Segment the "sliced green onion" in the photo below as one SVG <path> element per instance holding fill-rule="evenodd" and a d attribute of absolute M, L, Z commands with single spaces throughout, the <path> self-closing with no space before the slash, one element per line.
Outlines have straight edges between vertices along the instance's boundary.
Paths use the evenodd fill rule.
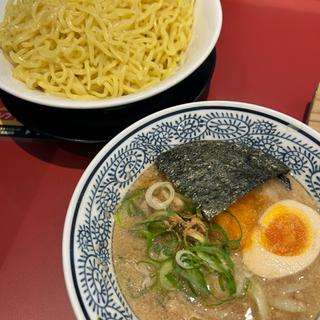
<path fill-rule="evenodd" d="M 234 265 L 231 259 L 228 254 L 218 247 L 207 245 L 202 246 L 198 245 L 190 248 L 191 251 L 196 253 L 199 258 L 204 261 L 207 266 L 214 271 L 218 273 L 218 278 L 220 287 L 222 291 L 228 290 L 229 296 L 234 296 L 237 290 L 236 283 L 233 274 L 233 269 Z"/>
<path fill-rule="evenodd" d="M 186 231 L 184 235 L 184 241 L 187 246 L 188 244 L 188 238 L 191 238 L 196 241 L 200 243 L 200 244 L 205 243 L 207 239 L 206 235 L 204 235 L 196 230 L 191 228 L 192 229 L 186 230 Z"/>
<path fill-rule="evenodd" d="M 200 259 L 204 261 L 209 268 L 221 273 L 225 272 L 225 270 L 219 259 L 206 253 L 202 252 L 198 252 L 197 254 Z"/>
<path fill-rule="evenodd" d="M 147 250 L 149 258 L 151 259 L 158 262 L 164 261 L 168 259 L 173 256 L 177 250 L 179 246 L 180 240 L 178 235 L 173 231 L 166 231 L 157 234 L 152 237 L 149 241 Z"/>
<path fill-rule="evenodd" d="M 240 231 L 240 235 L 238 239 L 239 240 L 241 240 L 242 236 L 242 228 L 240 222 L 236 216 L 232 214 L 229 210 L 225 210 L 225 214 L 226 213 L 232 217 L 236 222 L 238 225 Z"/>
<path fill-rule="evenodd" d="M 241 290 L 240 291 L 239 297 L 240 296 L 245 296 L 247 293 L 249 289 L 251 281 L 250 283 L 250 279 L 246 278 L 245 277 L 244 285 L 243 285 Z"/>
<path fill-rule="evenodd" d="M 214 223 L 215 224 L 210 224 L 210 228 L 212 232 L 216 234 L 217 240 L 221 242 L 223 246 L 223 247 L 233 249 L 231 250 L 235 250 L 240 247 L 243 234 L 242 228 L 240 222 L 237 217 L 227 210 L 226 210 L 222 213 L 224 213 L 232 217 L 236 222 L 239 228 L 240 234 L 238 238 L 236 239 L 230 239 L 224 229 L 218 224 Z M 216 231 L 222 235 L 222 237 L 218 236 Z"/>
<path fill-rule="evenodd" d="M 168 260 L 163 263 L 159 271 L 159 282 L 162 287 L 163 288 L 170 291 L 175 289 L 175 286 L 173 285 L 171 281 L 169 281 L 167 276 L 171 273 L 173 269 L 173 265 L 172 260 Z"/>
<path fill-rule="evenodd" d="M 219 237 L 216 232 L 216 236 L 217 238 L 220 242 L 229 241 L 229 238 L 226 232 L 225 231 L 219 224 L 215 223 L 214 224 L 210 224 L 210 228 L 212 232 L 215 232 L 215 230 L 219 230 L 218 231 L 222 236 L 224 238 Z"/>
<path fill-rule="evenodd" d="M 171 183 L 169 182 L 156 182 L 147 189 L 145 196 L 146 201 L 148 205 L 152 208 L 156 210 L 160 210 L 165 209 L 170 205 L 173 200 L 175 195 L 175 191 Z M 154 192 L 159 188 L 164 188 L 168 190 L 169 194 L 166 200 L 162 201 L 161 201 L 153 196 Z"/>
<path fill-rule="evenodd" d="M 143 215 L 144 211 L 139 207 L 139 203 L 144 199 L 144 194 L 145 196 L 146 189 L 138 189 L 128 193 L 127 194 L 124 198 L 120 207 L 116 210 L 115 215 L 117 219 L 118 222 L 121 222 L 121 215 L 126 214 L 130 216 Z"/>
<path fill-rule="evenodd" d="M 120 226 L 122 227 L 122 214 L 120 210 L 117 210 L 114 215 L 115 223 Z"/>
<path fill-rule="evenodd" d="M 224 266 L 225 267 L 232 269 L 234 265 L 234 264 L 229 255 L 221 249 L 215 246 L 209 245 L 197 245 L 189 248 L 190 251 L 198 253 L 199 252 L 203 252 L 211 255 L 215 255 L 219 258 L 221 262 Z"/>
<path fill-rule="evenodd" d="M 141 215 L 139 216 L 144 216 L 144 210 L 137 205 L 134 201 L 134 200 L 129 199 L 131 200 L 128 200 L 127 210 L 127 214 L 130 216 L 136 216 Z"/>
<path fill-rule="evenodd" d="M 240 230 L 240 238 L 231 240 L 224 229 L 219 224 L 209 224 L 203 221 L 202 217 L 198 216 L 199 210 L 192 208 L 193 212 L 190 216 L 188 210 L 182 214 L 171 210 L 165 205 L 135 225 L 131 230 L 146 239 L 148 260 L 139 262 L 138 268 L 146 276 L 142 281 L 142 291 L 151 289 L 157 282 L 166 290 L 172 290 L 177 289 L 183 292 L 190 298 L 202 297 L 213 306 L 221 304 L 246 294 L 248 287 L 248 282 L 240 281 L 238 291 L 237 290 L 238 285 L 235 277 L 234 264 L 230 256 L 230 250 L 239 247 L 242 236 L 242 230 L 239 222 L 235 216 L 228 212 L 238 223 Z M 209 243 L 208 228 L 217 235 L 215 244 Z M 153 192 L 159 187 L 163 187 L 164 182 L 154 184 L 151 194 L 153 198 Z M 213 282 L 213 292 L 208 284 L 212 276 Z M 183 237 L 184 242 L 181 241 L 179 234 Z M 129 201 L 128 206 L 129 212 L 131 207 Z"/>
<path fill-rule="evenodd" d="M 167 230 L 167 226 L 165 222 L 168 217 L 168 213 L 165 211 L 157 211 L 149 216 L 148 218 L 135 224 L 135 226 L 130 230 L 139 230 L 143 229 L 147 230 L 152 233 L 158 233 L 163 232 Z"/>
<path fill-rule="evenodd" d="M 186 280 L 192 291 L 196 296 L 208 297 L 211 294 L 204 276 L 200 269 L 195 268 L 193 269 L 184 269 L 178 266 L 175 269 L 175 271 L 182 279 Z"/>
<path fill-rule="evenodd" d="M 228 289 L 229 296 L 233 296 L 237 292 L 237 288 L 235 280 L 233 275 L 231 271 L 229 270 L 225 272 L 218 275 L 222 278 L 220 279 L 225 283 L 226 287 L 227 291 Z"/>
<path fill-rule="evenodd" d="M 216 297 L 215 295 L 211 295 L 206 302 L 206 306 L 211 307 L 216 307 L 221 305 L 227 303 L 236 299 L 236 297 L 232 296 L 234 297 L 220 298 Z M 211 300 L 214 299 L 214 301 Z"/>
<path fill-rule="evenodd" d="M 154 233 L 150 232 L 143 227 L 139 226 L 135 226 L 129 229 L 129 230 L 136 233 L 139 236 L 146 239 L 148 241 L 150 241 L 152 239 L 153 235 L 153 234 Z"/>
<path fill-rule="evenodd" d="M 145 275 L 151 275 L 156 274 L 157 270 L 157 264 L 152 261 L 145 260 L 141 260 L 136 263 L 136 269 L 140 272 Z"/>
<path fill-rule="evenodd" d="M 224 248 L 229 249 L 235 250 L 239 248 L 240 248 L 241 244 L 241 240 L 237 240 L 239 239 L 235 240 L 229 240 L 225 242 L 222 244 Z"/>
<path fill-rule="evenodd" d="M 199 258 L 189 250 L 180 250 L 176 253 L 175 258 L 175 260 L 177 264 L 181 267 L 185 269 L 190 269 L 201 266 L 200 265 L 199 262 Z"/>
<path fill-rule="evenodd" d="M 250 279 L 251 275 L 249 273 L 238 268 L 239 269 L 235 270 L 234 276 L 237 286 L 237 291 L 236 296 L 241 297 L 246 295 L 247 294 L 250 283 Z"/>

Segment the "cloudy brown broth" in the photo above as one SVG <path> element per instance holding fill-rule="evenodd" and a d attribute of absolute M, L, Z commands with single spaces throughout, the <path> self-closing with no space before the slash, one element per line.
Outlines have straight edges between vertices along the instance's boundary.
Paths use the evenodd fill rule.
<path fill-rule="evenodd" d="M 232 320 L 243 319 L 261 319 L 256 303 L 249 294 L 218 306 L 209 306 L 197 299 L 190 299 L 178 290 L 166 291 L 155 286 L 154 288 L 143 294 L 139 288 L 142 276 L 138 271 L 136 266 L 137 262 L 146 259 L 146 243 L 129 230 L 140 218 L 135 216 L 121 215 L 121 223 L 115 223 L 113 238 L 113 250 L 114 264 L 118 282 L 127 301 L 136 316 L 141 320 L 179 319 L 184 320 L 211 320 L 228 319 Z M 265 294 L 269 307 L 269 319 L 279 319 L 283 320 L 292 319 L 314 319 L 320 309 L 320 299 L 318 298 L 320 285 L 320 261 L 319 256 L 315 262 L 302 271 L 295 274 L 278 279 L 270 280 L 252 275 L 252 280 L 259 283 Z M 271 204 L 284 199 L 294 199 L 317 210 L 317 205 L 306 191 L 293 177 L 289 176 L 291 183 L 292 189 L 288 191 L 278 179 L 271 180 L 249 193 L 255 199 L 259 199 L 259 212 L 260 216 Z M 153 167 L 149 167 L 132 186 L 130 191 L 142 188 L 146 188 L 156 181 L 163 181 L 164 177 Z M 304 312 L 284 312 L 272 306 L 286 299 L 293 300 L 303 305 Z M 235 265 L 235 270 L 239 269 L 244 270 L 246 269 L 242 262 L 241 251 L 235 251 L 232 255 Z"/>

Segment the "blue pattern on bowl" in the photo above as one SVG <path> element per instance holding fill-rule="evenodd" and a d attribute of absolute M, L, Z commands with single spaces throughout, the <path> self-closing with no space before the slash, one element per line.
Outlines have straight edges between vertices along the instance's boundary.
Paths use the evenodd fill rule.
<path fill-rule="evenodd" d="M 134 319 L 135 317 L 123 296 L 116 280 L 112 258 L 112 235 L 114 222 L 112 215 L 129 186 L 146 167 L 162 152 L 171 148 L 176 145 L 196 140 L 212 139 L 229 140 L 244 143 L 269 153 L 286 163 L 291 169 L 296 178 L 303 183 L 315 199 L 320 200 L 320 152 L 318 139 L 287 122 L 288 119 L 278 118 L 262 109 L 256 107 L 251 110 L 238 108 L 233 105 L 229 106 L 217 106 L 212 107 L 200 104 L 199 106 L 183 107 L 168 110 L 155 117 L 148 117 L 148 122 L 142 122 L 127 132 L 124 137 L 114 140 L 109 149 L 104 149 L 99 161 L 91 170 L 89 177 L 81 187 L 81 191 L 77 199 L 77 205 L 71 209 L 72 225 L 68 248 L 74 292 L 69 292 L 70 296 L 77 301 L 77 315 L 84 318 L 103 319 Z"/>

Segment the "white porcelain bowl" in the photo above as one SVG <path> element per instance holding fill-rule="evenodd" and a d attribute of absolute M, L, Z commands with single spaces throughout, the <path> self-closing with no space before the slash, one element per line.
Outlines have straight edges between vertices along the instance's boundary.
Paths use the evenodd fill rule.
<path fill-rule="evenodd" d="M 173 75 L 155 85 L 132 94 L 126 96 L 96 100 L 77 101 L 65 98 L 55 97 L 37 90 L 30 90 L 21 82 L 12 77 L 12 66 L 5 58 L 0 49 L 0 89 L 20 98 L 39 104 L 53 107 L 81 109 L 103 108 L 129 104 L 153 96 L 166 90 L 180 82 L 187 77 L 201 65 L 209 55 L 215 46 L 221 30 L 222 20 L 222 12 L 221 5 L 219 0 L 201 0 L 196 2 L 195 9 L 195 19 L 193 35 L 191 42 L 187 51 L 185 59 L 182 64 Z M 7 0 L 0 0 L 0 17 L 2 21 L 4 10 Z"/>
<path fill-rule="evenodd" d="M 267 108 L 245 103 L 221 101 L 208 101 L 181 105 L 160 111 L 140 120 L 123 131 L 108 143 L 91 162 L 81 178 L 72 197 L 65 221 L 63 241 L 63 261 L 65 280 L 72 305 L 78 319 L 136 319 L 120 289 L 114 269 L 112 251 L 112 245 L 114 221 L 112 214 L 106 219 L 105 212 L 114 212 L 132 183 L 159 154 L 177 145 L 197 140 L 227 140 L 249 145 L 267 152 L 287 164 L 295 178 L 300 181 L 316 200 L 320 201 L 320 134 L 304 124 L 288 116 Z"/>

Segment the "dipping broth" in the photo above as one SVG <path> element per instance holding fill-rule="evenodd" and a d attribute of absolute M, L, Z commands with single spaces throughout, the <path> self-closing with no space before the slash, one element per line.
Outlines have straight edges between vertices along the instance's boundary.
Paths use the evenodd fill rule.
<path fill-rule="evenodd" d="M 303 187 L 290 175 L 286 176 L 291 180 L 291 191 L 278 179 L 273 179 L 256 188 L 228 208 L 228 212 L 217 215 L 212 223 L 221 227 L 227 234 L 229 240 L 242 238 L 234 249 L 229 241 L 231 249 L 227 251 L 233 263 L 233 276 L 236 286 L 236 291 L 228 287 L 231 283 L 218 284 L 216 280 L 206 281 L 212 295 L 218 295 L 218 299 L 213 299 L 205 293 L 205 298 L 198 294 L 197 289 L 183 286 L 188 281 L 181 281 L 182 285 L 163 287 L 157 273 L 157 268 L 167 262 L 165 258 L 160 262 L 143 263 L 150 260 L 150 253 L 147 248 L 147 240 L 137 231 L 137 227 L 157 211 L 149 206 L 145 200 L 145 190 L 155 183 L 161 181 L 165 181 L 165 177 L 157 171 L 155 167 L 151 166 L 138 178 L 127 194 L 136 194 L 138 200 L 130 205 L 121 206 L 116 215 L 116 220 L 113 237 L 113 251 L 114 263 L 118 282 L 125 297 L 136 316 L 141 320 L 182 319 L 180 320 L 251 319 L 315 319 L 320 309 L 319 289 L 320 285 L 320 261 L 319 256 L 302 270 L 288 275 L 278 274 L 277 268 L 274 274 L 265 268 L 261 270 L 262 274 L 267 273 L 268 277 L 258 275 L 260 266 L 268 264 L 268 256 L 255 262 L 250 254 L 258 252 L 252 239 L 254 233 L 263 214 L 273 205 L 283 200 L 293 200 L 318 211 L 317 204 Z M 170 211 L 180 211 L 184 198 L 177 194 L 169 207 Z M 161 190 L 153 194 L 160 199 L 168 197 L 168 191 Z M 298 256 L 288 251 L 281 253 L 286 259 Z M 193 245 L 197 246 L 197 241 L 191 235 L 187 240 Z M 206 241 L 214 241 L 209 227 Z M 201 221 L 194 229 L 201 234 Z M 181 233 L 181 243 L 190 235 Z M 244 252 L 247 252 L 248 265 L 244 264 Z M 168 228 L 175 229 L 180 232 L 176 224 Z M 301 235 L 299 226 L 293 231 Z M 280 248 L 276 247 L 270 250 L 275 253 Z M 187 216 L 188 223 L 193 219 Z M 277 235 L 271 234 L 270 239 Z M 237 226 L 239 221 L 241 230 Z M 285 248 L 291 245 L 289 240 L 288 244 Z"/>

